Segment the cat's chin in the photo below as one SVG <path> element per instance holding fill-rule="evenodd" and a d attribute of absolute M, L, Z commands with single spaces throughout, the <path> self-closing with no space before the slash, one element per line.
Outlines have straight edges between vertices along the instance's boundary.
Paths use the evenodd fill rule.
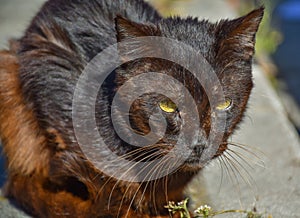
<path fill-rule="evenodd" d="M 187 162 L 186 160 L 182 166 L 181 166 L 180 170 L 184 172 L 197 172 L 204 168 L 204 165 L 199 162 L 201 161 L 197 160 L 187 160 Z"/>

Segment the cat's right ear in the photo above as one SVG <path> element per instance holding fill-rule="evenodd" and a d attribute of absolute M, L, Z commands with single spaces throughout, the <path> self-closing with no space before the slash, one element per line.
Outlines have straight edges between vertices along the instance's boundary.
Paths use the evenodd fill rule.
<path fill-rule="evenodd" d="M 127 19 L 121 16 L 117 15 L 115 19 L 115 25 L 117 36 L 117 41 L 120 42 L 127 39 L 132 39 L 138 37 L 153 36 L 157 36 L 161 35 L 158 33 L 160 33 L 157 27 L 151 24 L 143 24 L 134 22 Z"/>

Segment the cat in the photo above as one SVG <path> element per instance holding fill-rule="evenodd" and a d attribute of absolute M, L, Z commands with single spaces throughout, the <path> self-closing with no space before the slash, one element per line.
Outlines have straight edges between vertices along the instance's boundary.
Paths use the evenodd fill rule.
<path fill-rule="evenodd" d="M 177 17 L 164 18 L 153 8 L 142 0 L 92 0 L 88 1 L 76 0 L 48 0 L 33 19 L 24 36 L 17 40 L 12 40 L 9 50 L 0 52 L 0 134 L 7 163 L 8 178 L 4 189 L 5 195 L 30 215 L 39 217 L 171 217 L 165 206 L 170 201 L 179 201 L 184 198 L 183 193 L 185 187 L 202 168 L 213 159 L 219 157 L 227 148 L 227 140 L 237 128 L 243 117 L 253 84 L 251 70 L 256 34 L 263 16 L 264 8 L 259 8 L 240 18 L 212 23 L 189 17 L 184 19 Z M 174 171 L 160 178 L 149 181 L 132 182 L 116 178 L 103 172 L 89 160 L 81 149 L 77 140 L 72 120 L 72 103 L 76 85 L 87 64 L 99 53 L 115 43 L 147 36 L 167 37 L 191 46 L 199 52 L 212 67 L 221 83 L 227 100 L 218 106 L 227 115 L 222 142 L 218 144 L 216 154 L 204 163 L 200 164 L 201 155 L 213 146 L 208 144 L 196 145 L 187 159 Z M 158 72 L 172 76 L 183 83 L 196 101 L 199 113 L 199 126 L 202 137 L 207 138 L 212 126 L 211 119 L 212 111 L 208 102 L 209 100 L 202 87 L 191 74 L 169 61 L 156 58 L 143 58 L 125 63 L 112 72 L 106 79 L 97 96 L 95 114 L 97 127 L 105 142 L 114 153 L 136 162 L 143 162 L 158 158 L 155 154 L 163 154 L 176 144 L 183 122 L 180 109 L 169 99 L 162 95 L 141 95 L 130 107 L 130 125 L 137 135 L 147 135 L 151 130 L 149 122 L 153 110 L 160 111 L 166 121 L 166 132 L 162 139 L 154 145 L 140 148 L 126 142 L 119 137 L 112 124 L 111 105 L 116 92 L 129 79 L 145 72 Z"/>

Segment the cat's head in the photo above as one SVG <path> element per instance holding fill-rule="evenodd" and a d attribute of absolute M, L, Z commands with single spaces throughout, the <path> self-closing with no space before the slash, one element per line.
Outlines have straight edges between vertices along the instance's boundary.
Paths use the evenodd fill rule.
<path fill-rule="evenodd" d="M 199 170 L 207 161 L 207 157 L 203 156 L 205 150 L 210 150 L 215 146 L 219 146 L 213 157 L 219 156 L 226 150 L 228 137 L 233 133 L 242 118 L 253 86 L 251 68 L 254 51 L 256 34 L 263 16 L 264 9 L 260 8 L 242 17 L 232 20 L 222 20 L 215 24 L 191 18 L 184 19 L 174 18 L 165 19 L 155 25 L 138 23 L 119 17 L 115 18 L 118 42 L 123 42 L 127 40 L 133 40 L 139 37 L 156 36 L 174 39 L 189 45 L 203 56 L 211 66 L 223 89 L 224 100 L 216 105 L 216 110 L 226 114 L 226 123 L 224 129 L 224 133 L 219 145 L 212 145 L 208 142 L 209 134 L 212 129 L 212 115 L 211 105 L 206 91 L 197 79 L 187 70 L 175 63 L 166 60 L 154 58 L 146 58 L 125 63 L 117 72 L 117 82 L 119 89 L 130 79 L 147 72 L 157 72 L 166 75 L 171 76 L 184 85 L 190 93 L 196 104 L 199 120 L 198 139 L 193 141 L 192 145 L 187 145 L 192 151 L 181 167 L 185 170 Z M 165 94 L 152 92 L 150 93 L 140 93 L 127 112 L 132 130 L 137 134 L 146 136 L 153 130 L 149 121 L 152 115 L 157 113 L 162 114 L 165 131 L 162 138 L 152 146 L 155 147 L 154 151 L 149 153 L 149 159 L 154 152 L 164 153 L 172 149 L 178 141 L 185 122 L 178 106 Z M 169 86 L 170 93 L 177 93 L 177 98 L 185 98 L 184 94 L 176 89 L 172 84 L 166 82 L 166 86 Z M 155 77 L 145 85 L 154 86 L 156 82 Z M 125 93 L 124 99 L 131 93 Z M 143 155 L 144 160 L 148 159 Z M 130 143 L 125 145 L 130 146 Z"/>

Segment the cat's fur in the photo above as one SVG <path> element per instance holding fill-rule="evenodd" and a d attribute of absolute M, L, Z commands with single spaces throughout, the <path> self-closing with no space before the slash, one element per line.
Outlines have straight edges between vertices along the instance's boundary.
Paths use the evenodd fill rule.
<path fill-rule="evenodd" d="M 226 96 L 230 97 L 234 104 L 228 113 L 224 138 L 215 157 L 220 156 L 227 147 L 226 141 L 241 120 L 252 88 L 251 66 L 255 42 L 255 35 L 263 15 L 263 8 L 256 10 L 245 16 L 234 20 L 223 20 L 215 24 L 191 18 L 182 19 L 178 17 L 163 19 L 152 7 L 140 0 L 92 0 L 88 1 L 76 0 L 49 0 L 34 19 L 22 38 L 13 42 L 10 51 L 3 51 L 0 55 L 0 132 L 8 167 L 8 179 L 5 190 L 7 196 L 34 217 L 117 217 L 156 217 L 169 217 L 168 211 L 164 207 L 168 200 L 173 201 L 183 200 L 183 188 L 203 166 L 185 164 L 175 173 L 148 183 L 132 183 L 111 179 L 93 166 L 82 153 L 77 143 L 72 124 L 72 99 L 77 80 L 87 63 L 96 55 L 108 46 L 126 39 L 142 36 L 161 36 L 176 39 L 190 45 L 201 53 L 213 67 L 221 82 Z M 189 90 L 194 90 L 191 96 L 200 101 L 202 133 L 207 134 L 210 130 L 210 111 L 207 96 L 203 94 L 200 84 L 194 83 L 192 77 L 187 72 L 185 77 L 177 72 L 173 64 L 162 60 L 146 59 L 125 64 L 108 78 L 98 98 L 96 116 L 99 129 L 110 135 L 108 143 L 119 154 L 125 154 L 135 148 L 125 143 L 116 136 L 110 122 L 109 106 L 115 90 L 127 79 L 144 71 L 146 66 L 149 71 L 161 72 L 172 76 L 185 83 Z M 147 100 L 151 106 L 157 105 L 157 97 L 146 96 L 141 98 L 132 108 L 131 122 L 134 129 L 141 134 L 149 132 L 147 108 L 143 102 Z M 175 114 L 167 118 L 169 122 L 169 135 L 177 134 L 174 130 L 181 122 L 172 122 L 179 117 Z M 192 162 L 196 162 L 204 148 L 196 148 Z"/>

